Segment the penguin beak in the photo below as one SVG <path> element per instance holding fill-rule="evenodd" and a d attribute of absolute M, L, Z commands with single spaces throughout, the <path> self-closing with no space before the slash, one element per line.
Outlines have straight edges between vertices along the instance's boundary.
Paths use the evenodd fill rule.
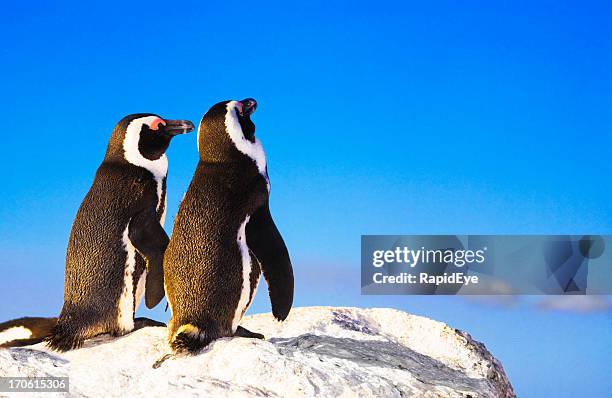
<path fill-rule="evenodd" d="M 164 131 L 171 136 L 175 136 L 180 134 L 184 134 L 190 132 L 194 130 L 194 125 L 191 121 L 187 120 L 165 120 L 166 123 Z"/>
<path fill-rule="evenodd" d="M 247 98 L 239 102 L 242 104 L 242 112 L 243 116 L 247 116 L 247 117 L 254 113 L 257 107 L 257 103 L 255 99 L 249 98 Z"/>

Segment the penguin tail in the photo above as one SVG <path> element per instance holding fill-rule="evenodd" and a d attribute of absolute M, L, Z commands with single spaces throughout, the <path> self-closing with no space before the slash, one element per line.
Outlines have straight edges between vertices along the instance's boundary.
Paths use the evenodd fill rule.
<path fill-rule="evenodd" d="M 180 326 L 170 339 L 170 346 L 175 353 L 180 354 L 195 354 L 210 344 L 214 340 L 218 338 L 217 334 L 191 324 L 185 324 Z"/>
<path fill-rule="evenodd" d="M 56 351 L 63 352 L 82 347 L 85 339 L 84 333 L 80 330 L 74 329 L 71 325 L 60 320 L 51 330 L 50 334 L 44 339 L 48 347 Z"/>
<path fill-rule="evenodd" d="M 11 320 L 0 324 L 0 347 L 4 348 L 13 347 L 21 347 L 36 344 L 41 342 L 50 335 L 52 328 L 57 324 L 57 318 L 31 317 L 25 317 L 17 319 Z"/>

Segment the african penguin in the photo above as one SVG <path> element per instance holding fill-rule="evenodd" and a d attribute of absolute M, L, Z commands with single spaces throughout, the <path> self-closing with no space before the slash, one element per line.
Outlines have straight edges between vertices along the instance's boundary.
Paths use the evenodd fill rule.
<path fill-rule="evenodd" d="M 5 322 L 0 324 L 0 347 L 17 347 L 40 343 L 49 335 L 51 330 L 56 324 L 58 318 L 25 317 Z"/>
<path fill-rule="evenodd" d="M 143 294 L 148 308 L 154 307 L 164 297 L 162 258 L 169 239 L 163 228 L 166 206 L 166 181 L 168 162 L 165 152 L 174 136 L 192 131 L 195 126 L 188 120 L 167 120 L 153 114 L 133 114 L 123 118 L 115 127 L 110 138 L 105 157 L 97 171 L 92 186 L 82 202 L 72 226 L 67 249 L 63 307 L 57 323 L 46 342 L 54 350 L 64 351 L 80 347 L 85 339 L 103 333 L 124 334 L 134 329 L 134 314 Z"/>
<path fill-rule="evenodd" d="M 261 334 L 251 332 L 238 325 L 253 298 L 262 271 L 267 282 L 274 316 L 281 321 L 288 316 L 293 300 L 293 272 L 287 248 L 272 219 L 269 208 L 269 183 L 263 146 L 255 136 L 255 127 L 250 117 L 258 105 L 252 98 L 240 101 L 224 101 L 213 106 L 203 117 L 198 132 L 199 163 L 176 217 L 172 236 L 164 258 L 164 277 L 167 298 L 172 312 L 169 328 L 169 343 L 176 353 L 194 353 L 217 338 L 232 336 L 263 338 Z"/>

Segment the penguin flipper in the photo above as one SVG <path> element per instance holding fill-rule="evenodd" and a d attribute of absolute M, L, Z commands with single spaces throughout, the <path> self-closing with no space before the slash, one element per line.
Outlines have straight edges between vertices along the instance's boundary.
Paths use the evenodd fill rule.
<path fill-rule="evenodd" d="M 137 330 L 146 327 L 166 327 L 166 324 L 162 322 L 156 321 L 155 320 L 144 317 L 138 317 L 134 319 L 134 330 Z"/>
<path fill-rule="evenodd" d="M 163 262 L 163 256 L 169 241 L 168 235 L 160 224 L 156 213 L 152 211 L 147 211 L 138 214 L 130 220 L 129 227 L 128 236 L 131 242 L 141 255 L 145 258 L 147 265 L 147 271 L 145 287 L 145 303 L 148 308 L 153 308 L 161 301 L 165 294 L 164 287 Z"/>
<path fill-rule="evenodd" d="M 246 236 L 248 246 L 260 263 L 264 277 L 267 282 L 274 317 L 279 320 L 284 320 L 288 315 L 292 305 L 294 289 L 294 280 L 292 266 L 286 246 L 280 233 L 275 225 L 269 210 L 267 202 L 257 210 L 251 217 L 246 227 Z"/>

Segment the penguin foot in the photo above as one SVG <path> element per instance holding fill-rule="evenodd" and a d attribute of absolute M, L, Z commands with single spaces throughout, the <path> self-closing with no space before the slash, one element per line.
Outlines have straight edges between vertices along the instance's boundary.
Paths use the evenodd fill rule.
<path fill-rule="evenodd" d="M 166 324 L 162 322 L 157 321 L 144 317 L 139 317 L 134 319 L 134 327 L 133 331 L 146 327 L 152 326 L 153 327 L 166 327 Z"/>
<path fill-rule="evenodd" d="M 238 326 L 234 335 L 236 337 L 252 338 L 261 339 L 265 339 L 264 335 L 259 333 L 252 332 L 245 328 L 240 326 Z"/>
<path fill-rule="evenodd" d="M 206 329 L 188 323 L 182 325 L 174 332 L 170 341 L 170 345 L 173 351 L 177 354 L 196 354 L 219 336 L 215 329 L 208 325 Z"/>

